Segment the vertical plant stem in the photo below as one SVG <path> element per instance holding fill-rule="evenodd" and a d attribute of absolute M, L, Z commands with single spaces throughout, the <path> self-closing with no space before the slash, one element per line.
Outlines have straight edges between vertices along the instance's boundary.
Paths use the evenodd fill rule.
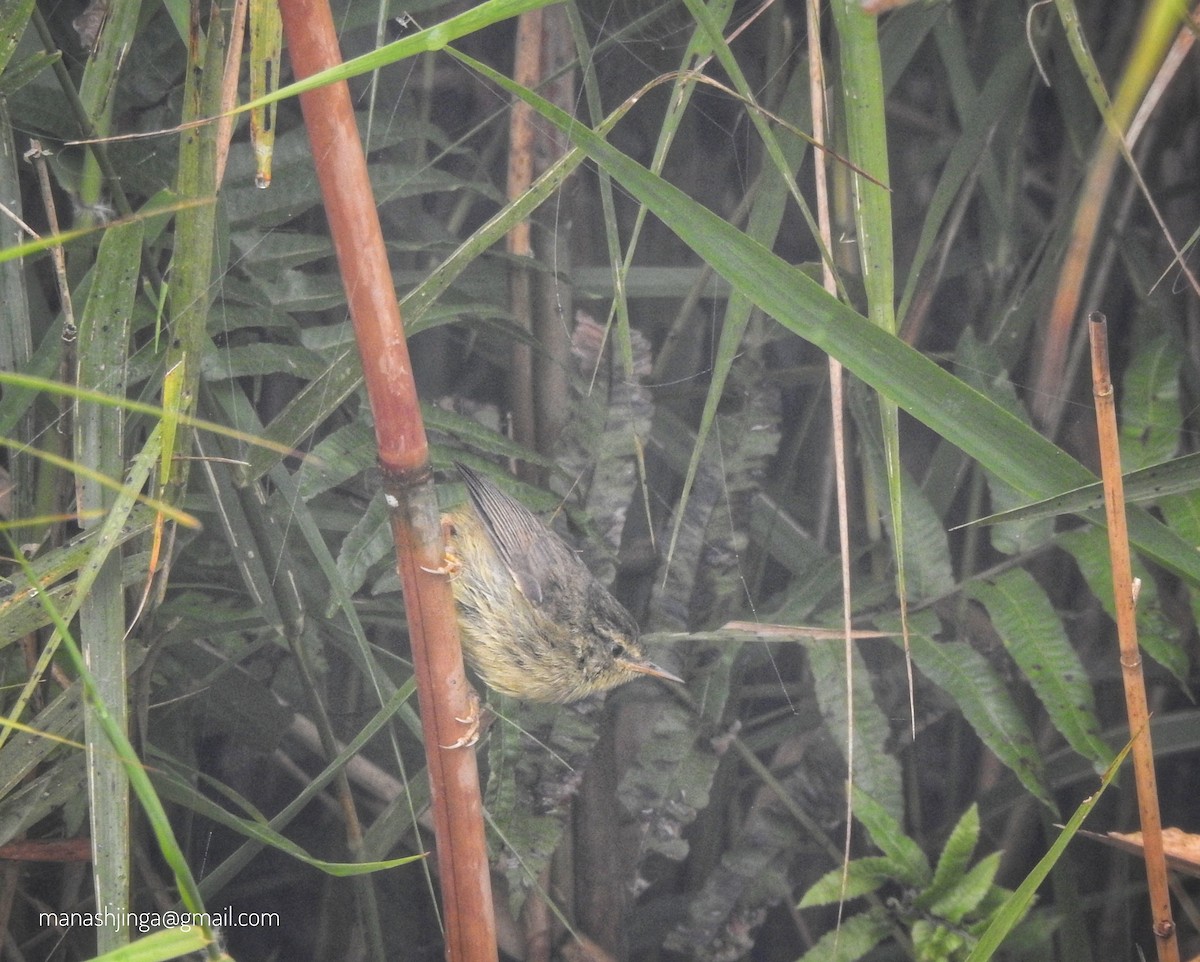
<path fill-rule="evenodd" d="M 846 465 L 844 370 L 840 362 L 831 356 L 828 360 L 830 383 L 830 403 L 841 570 L 847 715 L 847 726 L 852 725 L 854 716 L 852 614 L 852 593 Z M 808 39 L 809 73 L 813 139 L 818 144 L 825 143 L 827 135 L 825 120 L 826 77 L 821 47 L 820 10 L 818 0 L 810 0 L 806 6 Z M 814 150 L 814 181 L 818 222 L 822 240 L 827 250 L 833 249 L 825 150 Z M 846 739 L 847 763 L 846 820 L 842 857 L 843 871 L 843 895 L 848 887 L 853 825 L 852 796 L 854 781 L 854 731 L 848 730 Z M 837 285 L 831 261 L 822 259 L 822 284 L 828 293 L 837 297 Z M 845 900 L 844 896 L 838 903 L 838 916 L 840 925 Z"/>
<path fill-rule="evenodd" d="M 338 81 L 301 95 L 301 106 L 363 366 L 364 379 L 372 410 L 404 595 L 424 735 L 438 857 L 447 958 L 462 962 L 494 962 L 498 956 L 476 757 L 469 743 L 470 719 L 477 718 L 478 702 L 466 681 L 450 584 L 443 573 L 444 546 L 426 439 L 398 305 L 347 83 Z M 325 0 L 283 0 L 280 6 L 288 48 L 297 78 L 307 77 L 341 62 L 331 11 Z"/>
<path fill-rule="evenodd" d="M 133 304 L 136 295 L 143 230 L 141 222 L 110 228 L 100 245 L 89 296 L 80 321 L 78 386 L 124 397 L 126 387 L 126 365 Z M 130 907 L 130 861 L 129 783 L 120 757 L 114 752 L 94 705 L 89 702 L 84 713 L 94 882 L 98 912 L 114 911 L 122 921 Z M 128 735 L 128 699 L 125 645 L 125 610 L 120 547 L 114 547 L 100 565 L 92 590 L 82 598 L 79 623 L 80 645 L 96 684 L 96 695 L 122 733 Z M 126 469 L 123 447 L 124 412 L 120 406 L 78 405 L 73 422 L 76 461 L 109 477 L 122 478 Z M 116 502 L 116 493 L 82 476 L 76 478 L 77 506 L 81 512 L 106 512 Z M 97 926 L 97 950 L 103 954 L 129 942 L 128 925 Z M 99 522 L 93 519 L 83 523 L 94 528 Z"/>
<path fill-rule="evenodd" d="M 104 733 L 112 752 L 122 761 L 130 786 L 139 799 L 163 860 L 170 867 L 182 903 L 188 912 L 207 914 L 199 889 L 174 834 L 165 810 L 151 783 L 147 769 L 134 750 L 126 734 L 113 717 L 105 701 L 98 696 L 96 682 L 84 657 L 69 630 L 69 623 L 78 609 L 78 604 L 91 593 L 108 557 L 123 541 L 122 533 L 137 525 L 130 518 L 136 501 L 162 451 L 163 432 L 160 424 L 150 434 L 142 450 L 129 463 L 127 486 L 117 494 L 98 529 L 91 552 L 78 571 L 75 596 L 60 610 L 49 591 L 40 591 L 37 597 L 56 628 L 47 645 L 62 644 L 62 650 L 79 677 L 87 704 Z M 209 959 L 224 957 L 212 926 L 203 920 L 197 923 L 206 941 L 205 950 Z M 11 551 L 30 583 L 37 583 L 37 576 L 16 547 L 10 543 Z"/>
<path fill-rule="evenodd" d="M 535 406 L 532 349 L 528 343 L 514 342 L 509 382 L 509 399 L 513 421 L 512 427 L 515 440 L 532 450 L 538 447 Z M 527 192 L 533 180 L 535 133 L 532 107 L 518 100 L 512 108 L 509 130 L 507 193 L 510 203 Z M 536 89 L 540 77 L 543 11 L 536 9 L 521 14 L 518 20 L 515 51 L 514 80 L 526 87 Z M 518 324 L 532 333 L 533 298 L 531 269 L 527 264 L 515 263 L 509 269 L 510 308 Z M 507 251 L 516 257 L 531 259 L 533 255 L 531 220 L 525 219 L 513 225 L 507 236 Z M 521 476 L 530 481 L 522 465 Z"/>
<path fill-rule="evenodd" d="M 1177 962 L 1179 956 L 1167 880 L 1148 706 L 1136 625 L 1136 602 L 1133 586 L 1113 389 L 1109 370 L 1106 320 L 1103 314 L 1092 312 L 1089 325 L 1092 350 L 1093 385 L 1101 459 L 1120 656 L 1128 717 L 1133 743 L 1132 751 L 1154 932 L 1160 962 Z"/>
<path fill-rule="evenodd" d="M 230 42 L 226 57 L 221 97 L 222 113 L 217 123 L 217 147 L 215 179 L 218 185 L 223 181 L 236 116 L 228 112 L 237 105 L 237 90 L 249 0 L 235 0 L 230 17 Z"/>
<path fill-rule="evenodd" d="M 532 106 L 518 100 L 513 106 L 510 119 L 507 182 L 507 194 L 510 202 L 525 193 L 533 179 L 534 160 L 533 156 L 535 135 Z M 536 87 L 540 78 L 540 59 L 543 12 L 540 8 L 521 13 L 518 19 L 515 50 L 514 78 L 516 82 L 532 89 Z M 529 220 L 522 220 L 510 229 L 507 239 L 508 253 L 527 257 L 532 255 L 531 225 Z"/>
<path fill-rule="evenodd" d="M 41 41 L 45 50 L 54 57 L 51 67 L 58 81 L 68 107 L 77 124 L 80 135 L 88 141 L 87 145 L 95 163 L 103 175 L 117 212 L 126 217 L 133 212 L 121 186 L 121 181 L 107 154 L 107 147 L 88 112 L 61 57 L 56 43 L 41 13 L 35 6 L 31 13 L 30 21 Z M 158 284 L 157 271 L 151 267 L 150 273 Z"/>
<path fill-rule="evenodd" d="M 165 407 L 170 413 L 166 426 L 163 476 L 159 483 L 181 492 L 186 484 L 191 432 L 174 430 L 173 418 L 176 413 L 190 414 L 195 408 L 201 356 L 209 342 L 206 328 L 212 293 L 212 275 L 216 229 L 216 126 L 210 123 L 186 129 L 181 139 L 176 191 L 180 199 L 200 202 L 177 213 L 169 293 L 172 336 L 167 354 L 162 392 Z M 189 40 L 187 80 L 185 85 L 182 116 L 184 123 L 219 114 L 225 45 L 224 26 L 218 7 L 211 6 L 206 29 L 201 26 L 199 4 L 193 4 Z"/>
<path fill-rule="evenodd" d="M 139 0 L 124 0 L 108 7 L 103 23 L 92 49 L 80 83 L 80 99 L 85 115 L 94 123 L 97 136 L 103 137 L 110 132 L 114 96 L 121 67 L 133 43 L 141 6 Z M 95 207 L 103 201 L 103 175 L 96 155 L 90 152 L 85 157 L 80 187 L 80 200 L 84 210 Z"/>
<path fill-rule="evenodd" d="M 0 370 L 10 371 L 24 370 L 33 354 L 33 340 L 24 260 L 8 260 L 0 264 L 0 304 L 4 305 L 5 323 L 0 326 Z M 17 166 L 18 152 L 7 104 L 0 99 L 0 206 L 0 248 L 11 247 L 27 240 L 22 219 L 22 198 Z M 31 513 L 36 476 L 29 458 L 11 458 L 8 466 L 13 487 L 12 517 L 26 517 Z M 20 442 L 29 442 L 33 432 L 33 411 L 27 411 L 18 422 L 16 436 Z"/>
<path fill-rule="evenodd" d="M 563 428 L 569 406 L 570 320 L 574 315 L 570 280 L 573 191 L 566 190 L 537 214 L 536 248 L 552 270 L 536 277 L 533 324 L 538 350 L 534 357 L 534 400 L 538 449 L 545 454 L 551 450 Z M 539 61 L 540 77 L 538 82 L 550 100 L 565 109 L 574 110 L 577 96 L 574 70 L 567 68 L 574 53 L 567 16 L 560 5 L 546 7 L 543 13 Z M 570 150 L 569 137 L 542 123 L 535 128 L 534 176 L 539 177 Z"/>

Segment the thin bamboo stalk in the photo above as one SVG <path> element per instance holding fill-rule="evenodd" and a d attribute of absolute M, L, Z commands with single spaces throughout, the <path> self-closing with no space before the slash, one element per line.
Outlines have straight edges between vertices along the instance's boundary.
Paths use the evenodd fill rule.
<path fill-rule="evenodd" d="M 338 81 L 301 95 L 301 105 L 359 348 L 374 420 L 405 600 L 428 765 L 448 959 L 494 962 L 498 955 L 475 752 L 469 747 L 467 721 L 479 709 L 465 678 L 449 581 L 436 571 L 442 566 L 444 550 L 426 440 L 395 291 L 347 84 Z M 279 4 L 296 77 L 305 78 L 341 62 L 331 11 L 325 0 L 284 0 Z"/>
<path fill-rule="evenodd" d="M 1155 939 L 1160 962 L 1178 962 L 1179 956 L 1168 887 L 1147 699 L 1136 627 L 1136 604 L 1131 567 L 1113 388 L 1109 368 L 1106 317 L 1097 311 L 1090 314 L 1089 333 L 1091 342 L 1093 383 L 1103 481 L 1121 665 L 1132 744 L 1133 762 Z"/>
<path fill-rule="evenodd" d="M 509 380 L 509 396 L 513 422 L 513 436 L 520 443 L 532 450 L 539 448 L 536 424 L 532 349 L 528 343 L 516 341 L 513 346 L 512 365 Z M 527 192 L 533 180 L 535 132 L 532 107 L 519 100 L 512 107 L 509 129 L 507 195 L 511 203 Z M 543 10 L 537 9 L 522 13 L 518 19 L 514 69 L 514 79 L 525 87 L 536 88 L 540 80 Z M 510 269 L 510 308 L 518 323 L 532 333 L 533 295 L 531 266 L 515 263 Z M 508 252 L 520 258 L 533 259 L 532 224 L 526 219 L 512 225 L 506 240 Z M 530 481 L 528 468 L 520 466 L 521 476 Z"/>

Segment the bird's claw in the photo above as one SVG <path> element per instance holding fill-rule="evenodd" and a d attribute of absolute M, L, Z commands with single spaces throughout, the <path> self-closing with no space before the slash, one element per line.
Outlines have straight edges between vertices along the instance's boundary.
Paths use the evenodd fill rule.
<path fill-rule="evenodd" d="M 425 573 L 440 575 L 447 575 L 453 578 L 461 571 L 462 565 L 458 558 L 447 553 L 444 557 L 443 564 L 434 568 L 423 566 L 419 566 Z"/>
<path fill-rule="evenodd" d="M 447 750 L 471 747 L 476 744 L 493 720 L 491 713 L 486 710 L 479 695 L 474 688 L 468 688 L 468 702 L 469 712 L 466 717 L 455 716 L 455 721 L 468 727 L 465 733 L 452 744 L 441 746 Z"/>
<path fill-rule="evenodd" d="M 451 535 L 453 523 L 443 517 L 442 525 L 444 544 L 443 563 L 435 568 L 420 566 L 421 570 L 431 574 L 446 575 L 453 579 L 459 574 L 463 566 L 462 561 L 452 550 Z"/>

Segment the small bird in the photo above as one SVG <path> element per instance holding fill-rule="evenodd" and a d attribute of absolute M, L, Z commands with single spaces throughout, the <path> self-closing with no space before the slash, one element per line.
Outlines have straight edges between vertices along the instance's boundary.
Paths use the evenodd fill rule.
<path fill-rule="evenodd" d="M 474 470 L 456 461 L 455 466 L 465 482 L 470 500 L 442 518 L 447 540 L 447 564 L 457 605 L 465 655 L 470 664 L 493 690 L 524 700 L 553 703 L 568 703 L 647 675 L 682 684 L 683 680 L 648 661 L 638 643 L 638 628 L 629 613 L 595 578 L 573 551 L 522 504 Z"/>

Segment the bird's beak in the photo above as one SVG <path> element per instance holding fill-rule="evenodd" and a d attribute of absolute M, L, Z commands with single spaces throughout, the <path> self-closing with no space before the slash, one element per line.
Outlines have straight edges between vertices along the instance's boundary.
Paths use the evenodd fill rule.
<path fill-rule="evenodd" d="M 622 667 L 631 671 L 668 681 L 685 684 L 683 679 L 671 673 L 648 661 L 634 661 L 618 658 L 617 663 Z"/>

